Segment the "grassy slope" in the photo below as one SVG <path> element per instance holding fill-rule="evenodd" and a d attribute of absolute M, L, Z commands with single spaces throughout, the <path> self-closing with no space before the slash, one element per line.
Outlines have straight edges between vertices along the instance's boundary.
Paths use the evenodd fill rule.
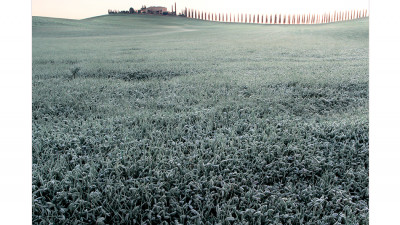
<path fill-rule="evenodd" d="M 368 223 L 368 19 L 324 25 L 298 25 L 294 26 L 243 24 L 228 24 L 171 17 L 118 15 L 97 17 L 80 21 L 33 17 L 33 222 L 90 223 L 97 221 L 108 223 L 144 222 L 157 224 L 163 221 L 186 223 L 204 222 L 270 223 L 297 224 Z M 72 77 L 73 69 L 80 70 Z"/>

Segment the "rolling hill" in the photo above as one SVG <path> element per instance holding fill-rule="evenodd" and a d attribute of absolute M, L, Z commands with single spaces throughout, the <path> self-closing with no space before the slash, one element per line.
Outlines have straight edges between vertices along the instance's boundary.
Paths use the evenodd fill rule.
<path fill-rule="evenodd" d="M 202 21 L 184 18 L 143 15 L 109 15 L 80 20 L 32 17 L 32 154 L 33 158 L 32 183 L 33 223 L 74 224 L 140 224 L 336 224 L 368 224 L 368 169 L 369 128 L 368 115 L 368 46 L 369 36 L 368 19 L 317 25 L 284 25 L 234 24 Z"/>

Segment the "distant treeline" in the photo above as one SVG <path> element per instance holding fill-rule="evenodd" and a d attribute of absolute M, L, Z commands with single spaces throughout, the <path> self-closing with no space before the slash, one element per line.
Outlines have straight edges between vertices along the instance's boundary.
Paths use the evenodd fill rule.
<path fill-rule="evenodd" d="M 121 10 L 123 11 L 117 10 L 113 10 L 109 9 L 108 12 L 108 14 L 133 14 L 138 13 L 137 9 L 136 12 L 132 7 L 127 11 Z"/>
<path fill-rule="evenodd" d="M 304 14 L 258 14 L 236 13 L 212 13 L 201 11 L 194 9 L 188 9 L 186 7 L 183 13 L 185 17 L 191 18 L 210 21 L 226 22 L 249 23 L 281 24 L 315 24 L 328 23 L 349 20 L 361 18 L 369 16 L 368 10 L 359 10 L 337 11 L 327 13 L 319 14 L 310 14 L 312 13 Z"/>
<path fill-rule="evenodd" d="M 202 20 L 223 22 L 240 23 L 253 23 L 276 24 L 319 24 L 351 20 L 361 18 L 368 17 L 369 13 L 367 9 L 361 10 L 357 10 L 337 11 L 320 14 L 314 14 L 310 13 L 306 14 L 283 14 L 279 13 L 271 14 L 258 14 L 236 13 L 212 13 L 201 11 L 194 9 L 188 9 L 186 8 L 178 15 L 190 18 Z M 140 14 L 147 13 L 147 8 L 143 5 L 141 9 L 135 10 L 131 7 L 128 11 L 108 10 L 108 14 Z M 161 13 L 167 16 L 170 12 L 165 11 Z M 177 15 L 173 10 L 171 14 Z"/>
<path fill-rule="evenodd" d="M 172 10 L 169 12 L 166 7 L 156 6 L 150 7 L 146 7 L 144 4 L 140 9 L 136 10 L 135 9 L 131 7 L 130 9 L 126 11 L 124 10 L 113 10 L 109 9 L 108 12 L 108 14 L 153 14 L 172 15 L 176 15 L 176 11 L 173 10 L 173 6 L 172 5 Z"/>

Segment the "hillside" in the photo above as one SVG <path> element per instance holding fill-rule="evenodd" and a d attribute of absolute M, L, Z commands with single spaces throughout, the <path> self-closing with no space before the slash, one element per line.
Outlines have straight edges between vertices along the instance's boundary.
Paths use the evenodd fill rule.
<path fill-rule="evenodd" d="M 332 224 L 337 223 L 368 224 L 368 148 L 369 144 L 368 133 L 368 19 L 320 25 L 289 25 L 233 24 L 201 21 L 178 17 L 167 17 L 144 15 L 107 15 L 83 20 L 71 20 L 33 17 L 32 26 L 32 119 L 33 175 L 32 179 L 33 223 L 75 224 L 96 223 L 128 223 L 233 224 Z"/>

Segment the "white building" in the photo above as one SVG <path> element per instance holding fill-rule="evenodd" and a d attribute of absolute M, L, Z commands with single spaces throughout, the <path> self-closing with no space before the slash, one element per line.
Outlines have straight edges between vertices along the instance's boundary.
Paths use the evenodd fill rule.
<path fill-rule="evenodd" d="M 163 14 L 163 12 L 168 12 L 166 7 L 156 6 L 152 6 L 147 8 L 146 9 L 146 13 L 149 14 Z"/>

